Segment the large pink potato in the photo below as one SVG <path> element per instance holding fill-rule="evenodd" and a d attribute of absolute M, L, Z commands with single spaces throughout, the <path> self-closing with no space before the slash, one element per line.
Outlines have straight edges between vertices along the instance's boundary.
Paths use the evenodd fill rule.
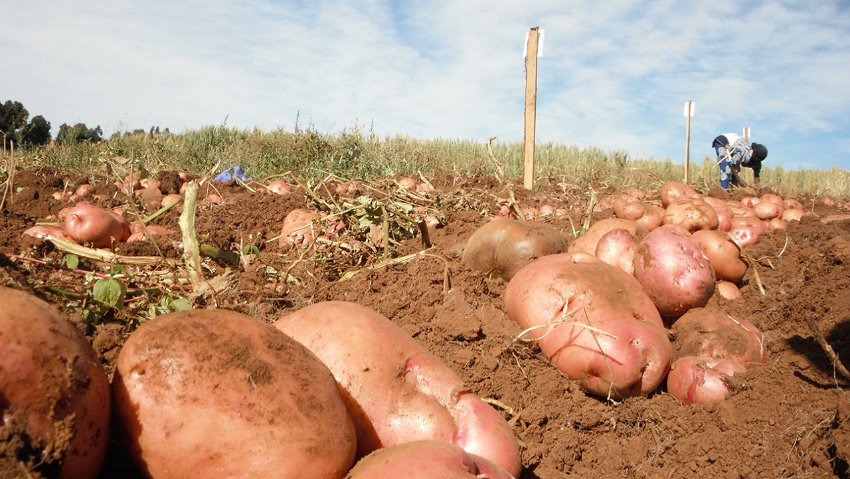
<path fill-rule="evenodd" d="M 160 316 L 144 324 L 130 335 L 119 355 L 113 386 L 114 407 L 129 450 L 141 470 L 152 479 L 234 477 L 269 478 L 342 478 L 354 462 L 356 446 L 355 431 L 331 372 L 305 347 L 273 327 L 241 314 L 225 310 L 189 310 Z"/>
<path fill-rule="evenodd" d="M 716 279 L 737 283 L 744 277 L 750 265 L 739 249 L 729 238 L 727 233 L 714 230 L 701 230 L 694 233 L 691 237 L 692 242 L 703 252 L 708 259 L 714 271 Z"/>
<path fill-rule="evenodd" d="M 69 322 L 47 303 L 26 293 L 0 286 L 0 477 L 54 477 L 72 479 L 97 478 L 107 450 L 110 412 L 109 382 L 100 362 L 89 344 Z"/>
<path fill-rule="evenodd" d="M 634 260 L 637 246 L 633 236 L 623 229 L 616 229 L 610 231 L 601 238 L 597 244 L 595 256 L 606 263 L 619 268 L 632 276 L 634 270 Z"/>
<path fill-rule="evenodd" d="M 434 355 L 380 313 L 355 303 L 334 301 L 317 303 L 280 318 L 274 325 L 309 348 L 331 369 L 339 385 L 357 430 L 358 456 L 362 457 L 377 449 L 420 440 L 435 439 L 456 444 L 466 451 L 489 459 L 516 476 L 520 473 L 521 463 L 517 442 L 510 427 L 499 413 L 465 388 L 460 378 Z"/>
<path fill-rule="evenodd" d="M 595 256 L 599 240 L 604 236 L 611 231 L 615 229 L 621 229 L 627 231 L 631 236 L 639 238 L 646 234 L 647 230 L 633 221 L 619 218 L 607 218 L 599 221 L 591 225 L 585 233 L 574 240 L 569 246 L 567 250 L 569 253 L 580 252 Z"/>
<path fill-rule="evenodd" d="M 667 225 L 672 224 L 680 226 L 690 232 L 701 230 L 710 230 L 717 229 L 719 225 L 719 219 L 715 209 L 701 198 L 681 197 L 672 201 L 666 208 L 663 219 L 663 224 Z"/>
<path fill-rule="evenodd" d="M 514 479 L 512 475 L 488 459 L 468 453 L 458 446 L 444 441 L 430 440 L 422 440 L 379 449 L 359 461 L 346 477 L 346 479 L 386 479 L 391 478 L 424 479 Z"/>
<path fill-rule="evenodd" d="M 703 199 L 707 204 L 713 208 L 718 218 L 718 223 L 717 230 L 723 231 L 725 232 L 730 230 L 731 226 L 731 218 L 735 215 L 728 203 L 720 199 L 708 196 L 703 197 Z"/>
<path fill-rule="evenodd" d="M 64 209 L 59 213 L 60 219 L 64 219 L 66 232 L 72 239 L 81 244 L 89 243 L 98 248 L 107 248 L 127 240 L 131 234 L 129 225 L 124 218 L 112 211 L 101 208 L 85 202 L 81 202 L 73 207 Z"/>
<path fill-rule="evenodd" d="M 673 352 L 660 316 L 652 302 L 632 276 L 590 255 L 579 253 L 565 253 L 545 257 L 531 263 L 517 273 L 507 286 L 504 296 L 508 316 L 526 329 L 531 328 L 524 337 L 537 340 L 543 352 L 556 367 L 570 378 L 579 381 L 586 391 L 599 396 L 617 398 L 649 394 L 655 390 L 667 374 Z"/>
<path fill-rule="evenodd" d="M 669 226 L 663 226 L 649 233 L 638 245 L 635 263 L 634 275 L 657 308 L 662 317 L 668 320 L 674 320 L 692 308 L 704 306 L 714 292 L 716 282 L 714 272 L 707 258 L 702 252 L 690 239 L 686 232 Z"/>
<path fill-rule="evenodd" d="M 509 280 L 517 271 L 529 262 L 542 256 L 566 251 L 568 245 L 562 234 L 555 228 L 546 224 L 521 221 L 504 218 L 496 218 L 480 228 L 470 237 L 465 246 L 462 259 L 471 268 Z"/>

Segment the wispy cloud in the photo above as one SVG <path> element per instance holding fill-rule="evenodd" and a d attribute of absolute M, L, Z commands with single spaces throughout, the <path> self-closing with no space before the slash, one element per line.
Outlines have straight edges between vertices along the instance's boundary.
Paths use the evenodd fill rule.
<path fill-rule="evenodd" d="M 0 0 L 0 54 L 4 60 L 0 93 L 53 122 L 99 124 L 107 131 L 162 126 L 177 130 L 227 122 L 238 127 L 291 128 L 297 116 L 326 131 L 338 131 L 357 122 L 373 126 L 379 134 L 403 133 L 423 138 L 498 138 L 506 142 L 522 139 L 525 76 L 522 58 L 523 38 L 531 25 L 545 28 L 544 56 L 539 60 L 537 140 L 627 150 L 634 156 L 681 159 L 684 153 L 684 101 L 697 102 L 692 126 L 692 159 L 709 153 L 713 136 L 747 126 L 771 150 L 768 159 L 788 168 L 850 166 L 847 119 L 850 111 L 850 10 L 839 0 L 766 2 L 614 1 L 456 2 L 332 1 L 215 0 L 201 4 L 179 0 L 158 4 L 96 0 L 84 2 Z"/>

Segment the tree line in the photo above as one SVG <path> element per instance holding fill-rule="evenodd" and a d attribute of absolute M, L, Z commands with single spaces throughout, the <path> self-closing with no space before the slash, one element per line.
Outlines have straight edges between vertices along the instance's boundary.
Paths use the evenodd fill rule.
<path fill-rule="evenodd" d="M 51 131 L 51 124 L 41 114 L 30 119 L 29 113 L 22 103 L 17 101 L 8 100 L 0 106 L 0 133 L 3 137 L 5 148 L 11 148 L 13 143 L 17 146 L 31 146 L 44 145 L 52 141 Z M 78 123 L 72 126 L 63 123 L 60 127 L 55 140 L 61 143 L 97 142 L 103 141 L 102 135 L 103 133 L 99 125 L 94 128 L 87 127 L 85 123 Z"/>

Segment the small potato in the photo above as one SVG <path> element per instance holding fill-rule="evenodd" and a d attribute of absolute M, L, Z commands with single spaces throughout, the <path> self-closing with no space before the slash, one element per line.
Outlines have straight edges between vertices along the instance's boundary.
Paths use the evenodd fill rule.
<path fill-rule="evenodd" d="M 674 320 L 692 308 L 704 306 L 714 292 L 716 278 L 708 259 L 692 241 L 687 233 L 670 226 L 663 226 L 647 234 L 638 245 L 634 275 L 658 309 L 659 314 L 667 320 Z"/>
<path fill-rule="evenodd" d="M 734 318 L 714 308 L 693 308 L 672 325 L 671 331 L 675 337 L 673 344 L 675 359 L 686 356 L 694 356 L 719 360 L 731 360 L 746 367 L 750 365 L 763 363 L 767 360 L 763 337 L 760 331 L 748 321 Z"/>
<path fill-rule="evenodd" d="M 655 205 L 627 198 L 623 198 L 614 202 L 614 209 L 615 215 L 619 218 L 633 221 L 640 226 L 648 231 L 651 231 L 661 225 L 663 221 L 664 211 L 663 209 Z"/>
<path fill-rule="evenodd" d="M 799 201 L 795 199 L 786 199 L 782 202 L 786 210 L 790 209 L 803 210 L 805 209 L 800 201 Z"/>
<path fill-rule="evenodd" d="M 701 230 L 692 234 L 691 240 L 707 257 L 714 271 L 716 279 L 729 281 L 733 283 L 739 282 L 747 272 L 749 265 L 736 245 L 728 238 L 727 233 L 711 230 Z"/>
<path fill-rule="evenodd" d="M 714 361 L 710 359 L 691 356 L 686 356 L 678 359 L 673 363 L 667 378 L 667 389 L 669 393 L 686 404 L 704 404 L 723 400 L 728 394 L 729 390 L 727 382 L 727 378 L 747 370 L 744 367 L 732 361 L 726 360 Z"/>
<path fill-rule="evenodd" d="M 274 326 L 303 344 L 317 355 L 333 372 L 356 428 L 358 457 L 362 457 L 377 449 L 419 440 L 436 439 L 456 444 L 466 451 L 489 459 L 515 475 L 519 474 L 521 463 L 517 441 L 511 429 L 501 415 L 477 396 L 467 390 L 458 376 L 435 356 L 388 319 L 375 311 L 355 303 L 333 301 L 313 304 L 277 320 Z"/>
<path fill-rule="evenodd" d="M 759 204 L 760 200 L 761 199 L 757 197 L 748 196 L 744 197 L 740 200 L 740 201 L 742 205 L 748 208 L 753 209 Z"/>
<path fill-rule="evenodd" d="M 537 258 L 566 251 L 567 243 L 560 231 L 551 226 L 542 223 L 524 222 L 504 218 L 495 218 L 477 230 L 466 243 L 462 259 L 470 268 L 509 280 L 522 267 Z"/>
<path fill-rule="evenodd" d="M 131 455 L 142 472 L 156 479 L 230 477 L 273 478 L 342 478 L 353 464 L 356 446 L 355 431 L 331 372 L 305 347 L 273 327 L 236 312 L 224 310 L 188 310 L 160 316 L 144 324 L 132 333 L 119 354 L 113 386 L 113 398 L 117 421 L 125 437 Z"/>
<path fill-rule="evenodd" d="M 791 208 L 786 208 L 781 217 L 781 220 L 786 221 L 801 221 L 802 217 L 805 216 L 805 211 L 801 209 Z"/>
<path fill-rule="evenodd" d="M 661 186 L 660 193 L 663 208 L 667 208 L 674 200 L 684 197 L 689 198 L 700 199 L 701 195 L 698 192 L 688 185 L 682 182 L 674 181 L 668 181 Z"/>
<path fill-rule="evenodd" d="M 636 243 L 634 239 L 626 230 L 620 229 L 616 229 L 610 231 L 598 241 L 595 256 L 606 263 L 616 267 L 633 276 L 634 268 L 634 262 L 636 251 Z"/>
<path fill-rule="evenodd" d="M 423 440 L 403 444 L 377 450 L 359 461 L 346 477 L 346 479 L 386 479 L 391 478 L 424 479 L 514 479 L 512 475 L 488 459 L 466 452 L 461 448 L 448 442 L 433 440 Z"/>
<path fill-rule="evenodd" d="M 779 218 L 773 218 L 769 221 L 768 228 L 770 232 L 780 230 L 784 231 L 787 230 L 788 225 L 787 221 Z"/>
<path fill-rule="evenodd" d="M 397 181 L 398 185 L 404 190 L 414 190 L 416 187 L 416 182 L 413 178 L 409 177 L 403 177 Z"/>
<path fill-rule="evenodd" d="M 739 298 L 742 296 L 740 291 L 737 286 L 733 283 L 727 281 L 719 280 L 716 286 L 716 290 L 721 296 L 727 300 L 734 300 Z"/>
<path fill-rule="evenodd" d="M 0 287 L 0 477 L 56 477 L 64 479 L 87 479 L 97 477 L 106 454 L 108 442 L 110 410 L 109 382 L 101 364 L 92 348 L 66 318 L 45 302 L 29 294 L 10 288 Z"/>
<path fill-rule="evenodd" d="M 283 180 L 275 180 L 266 185 L 267 191 L 283 196 L 287 196 L 291 193 L 292 187 Z"/>
<path fill-rule="evenodd" d="M 718 216 L 714 208 L 700 198 L 683 197 L 672 201 L 666 208 L 663 219 L 663 225 L 673 224 L 681 226 L 690 232 L 701 230 L 713 230 L 718 228 L 719 222 Z"/>
<path fill-rule="evenodd" d="M 650 299 L 632 276 L 590 255 L 582 253 L 566 253 L 540 258 L 519 271 L 509 283 L 504 294 L 507 315 L 527 330 L 526 339 L 535 339 L 548 359 L 569 378 L 579 381 L 588 393 L 604 397 L 622 398 L 649 394 L 657 388 L 669 370 L 671 349 L 661 318 Z"/>
<path fill-rule="evenodd" d="M 574 240 L 568 247 L 568 252 L 581 252 L 591 255 L 595 254 L 599 240 L 606 234 L 612 230 L 617 229 L 622 229 L 626 231 L 634 237 L 643 237 L 647 231 L 633 221 L 616 218 L 608 218 L 597 222 L 591 225 L 585 233 Z"/>
<path fill-rule="evenodd" d="M 780 217 L 784 209 L 781 203 L 778 204 L 770 201 L 760 201 L 753 209 L 756 217 L 762 220 L 767 220 Z"/>
<path fill-rule="evenodd" d="M 280 235 L 279 246 L 284 249 L 288 249 L 294 246 L 298 247 L 313 243 L 316 237 L 321 235 L 319 229 L 313 222 L 321 219 L 320 213 L 303 209 L 294 209 L 285 217 L 282 229 Z"/>
<path fill-rule="evenodd" d="M 734 217 L 732 220 L 732 226 L 729 233 L 737 239 L 743 247 L 747 247 L 756 243 L 758 239 L 765 231 L 764 223 L 760 220 L 754 217 Z"/>

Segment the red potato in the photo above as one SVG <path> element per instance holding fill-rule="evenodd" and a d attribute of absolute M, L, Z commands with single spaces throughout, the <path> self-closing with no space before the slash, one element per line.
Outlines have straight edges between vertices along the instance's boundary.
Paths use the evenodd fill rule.
<path fill-rule="evenodd" d="M 416 184 L 416 192 L 423 195 L 428 195 L 434 191 L 434 189 L 432 185 L 428 183 L 424 182 L 423 182 Z"/>
<path fill-rule="evenodd" d="M 59 312 L 42 300 L 18 290 L 0 286 L 0 477 L 55 477 L 65 479 L 85 479 L 97 477 L 106 454 L 108 442 L 110 410 L 109 382 L 101 364 L 88 342 Z"/>
<path fill-rule="evenodd" d="M 669 226 L 663 226 L 651 232 L 639 243 L 636 256 L 634 276 L 642 286 L 657 308 L 659 313 L 667 320 L 674 320 L 692 308 L 704 306 L 714 292 L 716 280 L 713 270 L 707 258 L 702 252 L 690 239 L 686 232 Z"/>
<path fill-rule="evenodd" d="M 648 231 L 655 229 L 662 224 L 664 213 L 663 209 L 655 205 L 634 200 L 627 198 L 623 198 L 614 202 L 613 206 L 615 214 L 618 218 L 634 221 L 637 224 Z"/>
<path fill-rule="evenodd" d="M 555 210 L 554 206 L 548 204 L 544 204 L 539 207 L 538 211 L 540 215 L 545 216 L 551 215 L 554 214 Z"/>
<path fill-rule="evenodd" d="M 150 178 L 146 178 L 139 180 L 139 182 L 142 189 L 156 188 L 158 191 L 162 183 L 160 181 Z"/>
<path fill-rule="evenodd" d="M 503 417 L 477 396 L 466 389 L 458 376 L 437 358 L 387 318 L 368 308 L 349 302 L 323 302 L 311 305 L 279 319 L 274 326 L 308 347 L 331 369 L 337 381 L 356 428 L 358 457 L 362 457 L 377 449 L 427 439 L 435 439 L 456 444 L 467 452 L 489 459 L 514 475 L 518 475 L 522 466 L 516 439 Z"/>
<path fill-rule="evenodd" d="M 148 239 L 141 222 L 137 220 L 130 225 L 132 235 L 125 241 L 128 243 L 139 241 L 144 241 Z M 153 235 L 171 234 L 176 232 L 175 230 L 171 230 L 160 226 L 152 225 L 146 225 L 147 232 Z"/>
<path fill-rule="evenodd" d="M 267 190 L 262 191 L 267 191 L 283 196 L 287 196 L 291 193 L 292 187 L 283 180 L 275 180 L 266 185 Z"/>
<path fill-rule="evenodd" d="M 725 201 L 712 197 L 707 196 L 702 199 L 713 208 L 718 218 L 718 223 L 717 230 L 728 232 L 731 228 L 731 219 L 734 215 L 731 207 Z"/>
<path fill-rule="evenodd" d="M 836 214 L 832 215 L 827 215 L 820 220 L 824 223 L 831 223 L 841 221 L 850 220 L 850 214 Z"/>
<path fill-rule="evenodd" d="M 802 217 L 807 213 L 802 209 L 790 208 L 786 208 L 781 217 L 781 220 L 786 221 L 801 221 Z"/>
<path fill-rule="evenodd" d="M 741 204 L 748 208 L 753 209 L 759 204 L 760 200 L 761 199 L 757 197 L 748 196 L 744 197 L 740 200 Z"/>
<path fill-rule="evenodd" d="M 529 207 L 523 209 L 523 215 L 526 221 L 533 221 L 538 214 L 539 212 L 537 208 Z"/>
<path fill-rule="evenodd" d="M 413 178 L 409 177 L 404 177 L 399 179 L 397 183 L 402 189 L 407 190 L 414 190 L 416 186 L 416 182 Z"/>
<path fill-rule="evenodd" d="M 780 230 L 784 231 L 787 230 L 788 225 L 787 221 L 780 218 L 772 218 L 769 222 L 768 227 L 769 231 L 773 231 Z"/>
<path fill-rule="evenodd" d="M 616 267 L 631 275 L 634 273 L 634 262 L 637 246 L 635 240 L 626 230 L 620 229 L 616 229 L 608 232 L 598 241 L 595 256 L 608 264 Z"/>
<path fill-rule="evenodd" d="M 236 312 L 224 310 L 188 310 L 160 316 L 142 325 L 130 335 L 119 354 L 113 386 L 113 398 L 117 422 L 124 435 L 129 452 L 143 474 L 158 479 L 204 477 L 342 478 L 353 464 L 356 445 L 354 428 L 331 373 L 316 356 L 294 340 L 273 327 Z"/>
<path fill-rule="evenodd" d="M 654 391 L 663 380 L 669 369 L 672 351 L 662 320 L 652 302 L 632 276 L 590 255 L 582 253 L 566 253 L 540 258 L 519 271 L 509 283 L 504 293 L 507 315 L 527 330 L 525 339 L 535 339 L 548 359 L 569 378 L 579 381 L 588 393 L 604 397 L 621 398 L 648 394 Z"/>
<path fill-rule="evenodd" d="M 691 356 L 678 358 L 673 364 L 667 378 L 667 389 L 670 394 L 686 404 L 704 404 L 723 400 L 729 393 L 727 378 L 737 373 L 745 372 L 746 368 L 732 361 L 726 360 L 713 361 L 709 359 Z"/>
<path fill-rule="evenodd" d="M 162 200 L 160 204 L 161 207 L 165 207 L 170 205 L 176 201 L 179 202 L 174 206 L 179 209 L 182 204 L 182 194 L 173 193 L 163 196 Z"/>
<path fill-rule="evenodd" d="M 496 218 L 477 230 L 467 242 L 463 252 L 462 261 L 472 269 L 509 280 L 524 266 L 537 258 L 566 251 L 567 244 L 562 234 L 552 226 L 540 223 L 525 222 L 504 218 Z"/>
<path fill-rule="evenodd" d="M 701 230 L 713 230 L 718 228 L 719 222 L 718 216 L 714 208 L 700 198 L 682 197 L 672 201 L 666 208 L 663 219 L 663 225 L 673 224 L 678 225 L 690 232 Z"/>
<path fill-rule="evenodd" d="M 784 209 L 782 203 L 761 200 L 753 209 L 756 217 L 762 220 L 767 220 L 780 217 Z"/>
<path fill-rule="evenodd" d="M 94 185 L 87 184 L 81 184 L 69 198 L 75 201 L 86 196 L 94 194 L 95 189 Z"/>
<path fill-rule="evenodd" d="M 733 213 L 733 217 L 756 217 L 755 213 L 753 209 L 745 206 L 739 202 L 733 201 L 726 201 L 727 205 L 729 206 Z"/>
<path fill-rule="evenodd" d="M 720 296 L 728 300 L 733 300 L 737 299 L 741 297 L 741 293 L 737 286 L 733 283 L 728 281 L 721 280 L 717 282 L 716 289 Z"/>
<path fill-rule="evenodd" d="M 728 237 L 727 233 L 713 230 L 701 230 L 692 234 L 691 240 L 703 253 L 708 259 L 714 271 L 716 279 L 729 281 L 733 283 L 739 282 L 744 277 L 750 265 L 741 254 L 740 250 Z"/>
<path fill-rule="evenodd" d="M 444 441 L 424 440 L 394 446 L 377 450 L 359 461 L 346 477 L 346 479 L 384 479 L 391 478 L 424 479 L 514 479 L 512 475 L 491 461 L 476 455 L 465 452 L 462 448 Z"/>
<path fill-rule="evenodd" d="M 729 233 L 739 241 L 742 247 L 747 247 L 756 243 L 758 239 L 765 231 L 765 226 L 763 222 L 754 217 L 734 217 L 732 220 L 732 226 Z"/>
<path fill-rule="evenodd" d="M 300 247 L 305 246 L 314 242 L 316 237 L 321 235 L 319 227 L 313 222 L 318 222 L 322 217 L 320 213 L 303 209 L 294 209 L 285 217 L 279 242 L 281 248 L 287 249 L 293 246 Z"/>
<path fill-rule="evenodd" d="M 568 252 L 581 252 L 591 255 L 595 254 L 599 240 L 606 234 L 612 230 L 617 229 L 622 229 L 628 232 L 634 237 L 639 238 L 646 234 L 646 230 L 638 225 L 633 221 L 616 218 L 608 218 L 597 222 L 590 226 L 586 232 L 569 244 Z"/>
<path fill-rule="evenodd" d="M 673 344 L 674 359 L 686 356 L 693 356 L 718 360 L 729 360 L 745 366 L 766 362 L 766 353 L 762 333 L 751 323 L 743 319 L 736 319 L 714 308 L 694 308 L 684 315 L 670 329 L 675 337 Z"/>
<path fill-rule="evenodd" d="M 784 207 L 786 210 L 790 209 L 803 210 L 805 209 L 800 201 L 799 201 L 795 199 L 785 199 L 783 202 Z"/>
<path fill-rule="evenodd" d="M 80 244 L 89 243 L 98 248 L 107 248 L 124 241 L 130 236 L 129 225 L 123 217 L 111 211 L 90 204 L 86 202 L 80 202 L 76 206 L 64 209 L 59 214 L 60 219 L 64 219 L 65 229 L 70 237 Z"/>
<path fill-rule="evenodd" d="M 203 204 L 219 204 L 217 205 L 223 204 L 223 198 L 219 195 L 215 193 L 211 193 L 208 195 L 198 203 Z"/>
<path fill-rule="evenodd" d="M 682 182 L 674 181 L 668 181 L 661 186 L 660 193 L 663 208 L 666 208 L 675 200 L 683 197 L 688 198 L 699 199 L 702 197 L 698 192 L 688 185 Z"/>

